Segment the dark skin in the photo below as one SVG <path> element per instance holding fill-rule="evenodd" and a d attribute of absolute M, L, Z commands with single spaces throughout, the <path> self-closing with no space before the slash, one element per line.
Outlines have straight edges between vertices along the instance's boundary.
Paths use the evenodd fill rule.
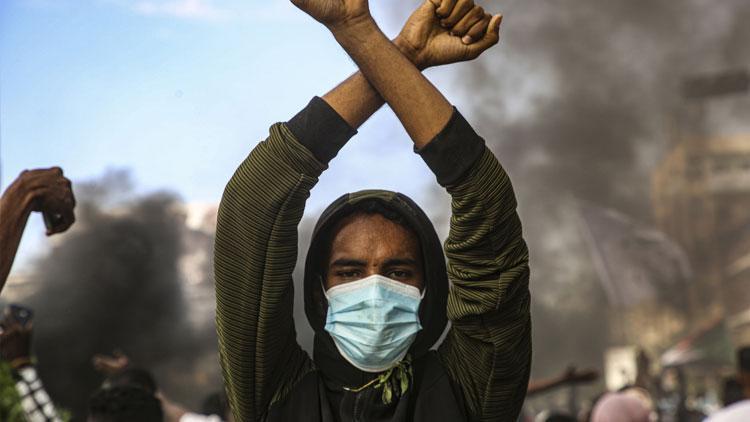
<path fill-rule="evenodd" d="M 378 214 L 354 214 L 339 223 L 332 241 L 327 267 L 325 282 L 325 289 L 378 274 L 422 290 L 424 285 L 421 248 L 417 236 L 405 227 Z"/>
<path fill-rule="evenodd" d="M 47 236 L 65 232 L 75 222 L 74 209 L 76 204 L 70 180 L 64 177 L 62 169 L 58 167 L 53 168 L 29 170 L 22 172 L 6 190 L 0 198 L 0 291 L 4 285 L 10 271 L 28 219 L 32 212 L 39 212 L 48 215 L 51 219 L 52 226 L 48 227 Z"/>

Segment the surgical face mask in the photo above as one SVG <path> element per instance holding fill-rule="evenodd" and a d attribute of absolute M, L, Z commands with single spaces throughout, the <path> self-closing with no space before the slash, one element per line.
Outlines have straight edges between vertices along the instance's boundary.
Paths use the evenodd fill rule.
<path fill-rule="evenodd" d="M 331 335 L 339 352 L 347 361 L 360 370 L 368 372 L 379 372 L 387 370 L 403 359 L 421 327 L 417 310 L 423 297 L 418 288 L 378 275 L 374 275 L 365 278 L 336 286 L 324 292 L 329 304 L 326 321 L 325 330 Z"/>

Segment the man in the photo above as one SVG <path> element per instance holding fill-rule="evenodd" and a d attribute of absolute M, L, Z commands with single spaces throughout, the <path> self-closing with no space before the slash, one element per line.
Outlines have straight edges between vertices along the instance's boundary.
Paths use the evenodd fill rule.
<path fill-rule="evenodd" d="M 386 38 L 371 18 L 366 0 L 294 0 L 295 5 L 326 26 L 361 70 L 285 123 L 273 125 L 268 139 L 255 147 L 227 185 L 219 212 L 215 253 L 217 321 L 222 368 L 233 414 L 238 421 L 514 421 L 524 400 L 530 365 L 530 336 L 528 251 L 522 237 L 514 195 L 507 175 L 473 129 L 418 69 L 472 59 L 497 43 L 501 16 L 491 16 L 468 0 L 427 0 L 410 18 L 394 43 Z M 306 260 L 304 286 L 306 316 L 316 333 L 312 360 L 297 344 L 293 318 L 292 272 L 296 261 L 297 229 L 308 194 L 329 162 L 366 119 L 386 100 L 414 142 L 414 146 L 452 197 L 451 231 L 445 245 L 448 267 L 432 224 L 415 203 L 403 195 L 384 191 L 366 191 L 344 195 L 325 210 L 318 221 Z M 437 350 L 429 350 L 443 334 L 447 320 L 453 324 Z"/>
<path fill-rule="evenodd" d="M 739 370 L 738 379 L 743 392 L 743 399 L 734 403 L 707 418 L 707 422 L 737 422 L 750 420 L 750 346 L 746 346 L 739 349 L 737 352 L 738 372 Z"/>
<path fill-rule="evenodd" d="M 4 286 L 12 265 L 29 216 L 33 212 L 39 212 L 44 215 L 48 235 L 64 232 L 75 222 L 74 214 L 75 200 L 72 190 L 70 180 L 64 177 L 63 172 L 60 168 L 54 167 L 47 169 L 39 169 L 22 172 L 18 178 L 9 186 L 0 198 L 0 292 Z"/>

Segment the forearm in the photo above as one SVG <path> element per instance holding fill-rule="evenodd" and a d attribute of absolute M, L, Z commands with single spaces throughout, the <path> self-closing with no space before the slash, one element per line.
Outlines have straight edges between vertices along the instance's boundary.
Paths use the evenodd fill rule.
<path fill-rule="evenodd" d="M 0 200 L 0 291 L 1 291 L 7 279 L 31 211 L 31 205 L 33 198 L 29 195 L 24 194 L 11 185 Z"/>
<path fill-rule="evenodd" d="M 385 100 L 362 73 L 361 71 L 357 71 L 344 81 L 322 97 L 353 129 L 357 129 L 385 104 Z M 417 61 L 408 48 L 402 45 L 402 42 L 397 38 L 392 42 L 407 59 L 417 67 L 423 69 L 425 66 Z"/>
<path fill-rule="evenodd" d="M 452 106 L 445 98 L 421 73 L 417 66 L 408 58 L 381 32 L 372 19 L 368 17 L 331 30 L 335 38 L 359 67 L 365 81 L 369 83 L 391 107 L 418 148 L 423 147 L 438 134 L 451 117 L 453 110 Z"/>
<path fill-rule="evenodd" d="M 367 80 L 361 72 L 357 72 L 322 97 L 352 128 L 358 128 L 366 121 L 377 111 L 381 108 L 384 103 L 383 99 Z"/>

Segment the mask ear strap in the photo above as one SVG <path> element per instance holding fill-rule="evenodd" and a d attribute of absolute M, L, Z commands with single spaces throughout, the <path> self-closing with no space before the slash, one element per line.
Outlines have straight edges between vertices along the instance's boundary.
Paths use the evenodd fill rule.
<path fill-rule="evenodd" d="M 324 282 L 322 275 L 317 275 L 318 279 L 321 289 L 322 292 L 327 301 L 329 301 L 329 297 L 328 297 Z"/>

